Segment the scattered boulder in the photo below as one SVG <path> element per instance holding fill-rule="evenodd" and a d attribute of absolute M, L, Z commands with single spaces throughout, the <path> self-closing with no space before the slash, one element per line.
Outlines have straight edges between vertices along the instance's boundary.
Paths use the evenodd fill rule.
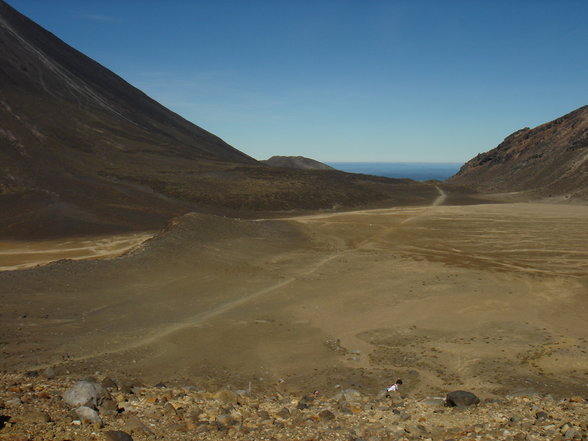
<path fill-rule="evenodd" d="M 280 411 L 276 413 L 276 416 L 282 419 L 287 419 L 289 418 L 291 414 L 288 408 L 285 407 L 280 410 Z"/>
<path fill-rule="evenodd" d="M 329 410 L 325 409 L 326 410 L 321 411 L 318 415 L 321 421 L 325 422 L 334 420 L 336 418 L 334 414 Z"/>
<path fill-rule="evenodd" d="M 98 425 L 99 427 L 103 427 L 103 422 L 97 411 L 89 407 L 85 406 L 79 406 L 75 411 L 78 416 L 83 423 L 86 423 Z"/>
<path fill-rule="evenodd" d="M 480 399 L 476 395 L 470 392 L 461 390 L 459 390 L 448 393 L 446 399 L 446 405 L 450 407 L 465 407 L 480 404 Z"/>
<path fill-rule="evenodd" d="M 179 415 L 178 414 L 177 410 L 170 402 L 166 402 L 164 406 L 163 407 L 163 414 L 171 417 Z"/>
<path fill-rule="evenodd" d="M 45 369 L 44 374 L 47 379 L 52 379 L 55 377 L 56 373 L 55 369 L 52 367 L 47 367 L 49 368 Z"/>
<path fill-rule="evenodd" d="M 265 410 L 260 410 L 257 415 L 261 421 L 264 421 L 271 420 L 270 414 Z"/>
<path fill-rule="evenodd" d="M 103 432 L 104 441 L 133 441 L 133 438 L 127 433 L 123 431 L 105 431 L 107 432 Z"/>
<path fill-rule="evenodd" d="M 110 398 L 106 398 L 101 401 L 101 403 L 99 407 L 99 412 L 105 415 L 113 415 L 117 413 L 118 413 L 118 405 L 116 401 L 114 399 Z"/>
<path fill-rule="evenodd" d="M 220 395 L 201 390 L 188 390 L 170 385 L 166 388 L 148 387 L 133 395 L 116 392 L 112 397 L 101 399 L 98 410 L 88 405 L 70 409 L 55 392 L 57 384 L 70 385 L 65 377 L 48 383 L 43 375 L 32 380 L 28 377 L 0 376 L 0 400 L 5 400 L 7 409 L 0 410 L 0 438 L 12 441 L 92 439 L 98 441 L 114 441 L 170 439 L 206 439 L 211 440 L 265 438 L 269 440 L 306 439 L 384 441 L 390 439 L 404 439 L 414 441 L 418 439 L 502 439 L 514 441 L 559 439 L 566 440 L 588 439 L 588 406 L 571 398 L 533 397 L 518 397 L 485 403 L 469 413 L 464 406 L 477 404 L 476 396 L 463 390 L 449 393 L 447 401 L 464 408 L 465 412 L 456 412 L 440 406 L 446 400 L 433 396 L 422 399 L 410 396 L 397 403 L 371 395 L 364 394 L 354 403 L 345 402 L 341 393 L 335 396 L 309 394 L 298 400 L 287 392 L 273 393 L 239 397 L 238 404 L 226 404 L 213 397 Z M 7 402 L 17 395 L 25 402 L 14 406 Z M 101 431 L 102 419 L 112 430 Z M 345 391 L 350 399 L 358 398 L 353 392 Z M 302 410 L 296 409 L 298 403 L 310 406 Z M 41 398 L 39 392 L 48 392 L 48 398 Z"/>
<path fill-rule="evenodd" d="M 566 430 L 561 430 L 561 432 L 564 436 L 564 439 L 582 439 L 582 437 L 576 429 L 572 427 L 571 427 Z"/>
<path fill-rule="evenodd" d="M 73 407 L 87 406 L 90 407 L 97 407 L 103 398 L 108 397 L 107 393 L 102 386 L 95 382 L 83 380 L 77 383 L 69 389 L 63 394 L 63 400 L 69 405 Z"/>
<path fill-rule="evenodd" d="M 297 406 L 295 407 L 299 410 L 302 410 L 310 408 L 315 399 L 315 397 L 311 395 L 305 395 L 299 400 Z"/>

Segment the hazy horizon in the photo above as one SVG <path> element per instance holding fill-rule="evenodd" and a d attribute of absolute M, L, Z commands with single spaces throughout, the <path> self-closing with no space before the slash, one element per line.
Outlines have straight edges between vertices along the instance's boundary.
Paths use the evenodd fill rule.
<path fill-rule="evenodd" d="M 325 164 L 342 171 L 353 173 L 358 173 L 393 178 L 406 178 L 418 181 L 437 180 L 442 181 L 452 176 L 459 171 L 463 163 L 459 162 L 366 162 L 358 161 L 348 162 L 326 161 Z"/>
<path fill-rule="evenodd" d="M 463 164 L 462 162 L 456 161 L 360 161 L 344 161 L 330 160 L 326 160 L 325 163 L 347 163 L 370 164 Z"/>

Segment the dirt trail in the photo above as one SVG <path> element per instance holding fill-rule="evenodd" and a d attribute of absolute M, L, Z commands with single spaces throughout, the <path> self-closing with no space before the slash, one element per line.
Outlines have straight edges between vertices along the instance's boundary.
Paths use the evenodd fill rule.
<path fill-rule="evenodd" d="M 292 276 L 281 282 L 249 294 L 232 301 L 221 304 L 205 312 L 197 314 L 181 322 L 167 326 L 151 334 L 115 348 L 105 351 L 95 352 L 91 354 L 69 357 L 66 362 L 71 362 L 89 360 L 108 355 L 111 355 L 143 347 L 153 343 L 183 329 L 199 326 L 209 320 L 237 308 L 242 305 L 286 286 L 294 282 L 300 278 L 311 275 L 325 265 L 340 256 L 336 254 L 318 261 L 307 270 L 296 276 Z M 33 369 L 42 369 L 55 365 L 50 363 L 36 366 Z"/>
<path fill-rule="evenodd" d="M 394 226 L 364 240 L 356 247 L 349 249 L 341 249 L 311 265 L 303 271 L 280 282 L 249 294 L 232 301 L 221 304 L 205 312 L 197 314 L 181 322 L 167 326 L 132 342 L 109 350 L 69 358 L 68 362 L 88 360 L 140 348 L 156 342 L 174 333 L 190 327 L 196 327 L 212 319 L 265 295 L 285 287 L 300 279 L 311 275 L 329 263 L 346 255 L 367 247 L 379 237 L 383 237 L 398 226 Z M 347 216 L 361 214 L 371 214 L 385 216 L 392 214 L 398 214 L 398 209 L 363 210 L 356 212 L 349 212 L 341 214 Z M 317 215 L 289 218 L 289 220 L 306 222 L 311 221 L 319 221 L 339 214 L 328 214 L 323 217 Z M 445 193 L 438 187 L 439 196 L 431 203 L 430 208 L 442 204 L 446 197 Z M 422 210 L 405 220 L 409 220 L 423 215 Z M 50 365 L 35 366 L 35 369 L 42 369 Z M 428 207 L 423 207 L 424 211 Z"/>
<path fill-rule="evenodd" d="M 446 193 L 438 186 L 435 186 L 435 187 L 439 193 L 439 195 L 435 200 L 432 205 L 432 206 L 436 206 L 443 205 L 447 197 Z"/>

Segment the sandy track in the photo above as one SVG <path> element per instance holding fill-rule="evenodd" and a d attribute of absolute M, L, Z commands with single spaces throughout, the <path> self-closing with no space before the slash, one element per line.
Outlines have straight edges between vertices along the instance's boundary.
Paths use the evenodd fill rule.
<path fill-rule="evenodd" d="M 439 193 L 439 195 L 435 200 L 432 205 L 433 206 L 438 206 L 444 204 L 447 198 L 447 196 L 445 192 L 438 186 L 435 186 L 435 187 Z"/>

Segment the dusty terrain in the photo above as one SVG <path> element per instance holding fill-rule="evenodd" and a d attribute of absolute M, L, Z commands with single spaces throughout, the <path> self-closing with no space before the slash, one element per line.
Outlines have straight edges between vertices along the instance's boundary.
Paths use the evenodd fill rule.
<path fill-rule="evenodd" d="M 393 378 L 405 378 L 405 392 L 417 396 L 440 394 L 452 389 L 468 389 L 487 397 L 524 389 L 561 395 L 572 394 L 588 395 L 588 346 L 586 324 L 588 317 L 588 207 L 580 205 L 508 204 L 449 206 L 442 194 L 428 206 L 388 209 L 255 221 L 192 214 L 181 217 L 156 236 L 121 257 L 106 260 L 62 261 L 32 269 L 0 272 L 1 369 L 25 372 L 54 366 L 58 372 L 85 373 L 104 372 L 121 377 L 138 377 L 147 382 L 188 380 L 209 387 L 272 389 L 303 391 L 318 389 L 329 391 L 337 385 L 374 393 Z M 4 249 L 4 266 L 12 265 Z"/>

